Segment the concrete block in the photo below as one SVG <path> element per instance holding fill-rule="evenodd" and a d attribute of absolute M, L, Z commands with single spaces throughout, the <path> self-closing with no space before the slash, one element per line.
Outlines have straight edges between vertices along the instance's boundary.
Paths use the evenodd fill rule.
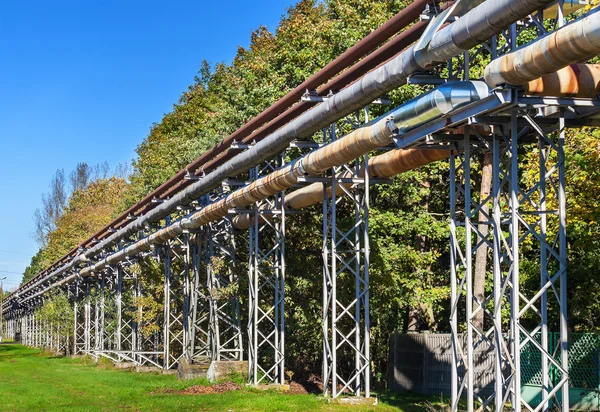
<path fill-rule="evenodd" d="M 181 358 L 178 363 L 177 374 L 179 379 L 188 380 L 197 378 L 206 377 L 209 366 L 204 363 L 195 363 L 189 359 Z"/>
<path fill-rule="evenodd" d="M 238 374 L 247 375 L 248 367 L 248 361 L 213 361 L 208 369 L 206 377 L 212 382 L 216 381 L 216 380 L 230 376 L 234 374 Z"/>
<path fill-rule="evenodd" d="M 136 373 L 161 373 L 162 371 L 162 369 L 154 366 L 135 366 L 134 370 L 135 370 Z"/>
<path fill-rule="evenodd" d="M 135 368 L 135 364 L 132 362 L 115 362 L 114 365 L 115 368 L 118 369 L 126 370 L 130 370 Z"/>
<path fill-rule="evenodd" d="M 339 397 L 330 401 L 333 403 L 351 405 L 376 406 L 378 405 L 378 399 L 374 397 L 368 397 L 370 398 L 362 397 Z"/>
<path fill-rule="evenodd" d="M 287 392 L 291 389 L 289 384 L 281 384 L 272 383 L 268 384 L 251 385 L 249 385 L 257 389 L 263 390 L 265 391 L 269 390 L 273 390 L 283 392 Z"/>

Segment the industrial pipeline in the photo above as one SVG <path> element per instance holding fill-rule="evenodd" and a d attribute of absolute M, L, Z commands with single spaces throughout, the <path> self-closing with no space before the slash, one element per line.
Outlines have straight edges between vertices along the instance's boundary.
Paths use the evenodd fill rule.
<path fill-rule="evenodd" d="M 308 137 L 324 127 L 368 104 L 380 96 L 404 84 L 408 76 L 435 63 L 445 61 L 483 42 L 501 32 L 502 28 L 550 4 L 553 0 L 537 0 L 525 2 L 516 2 L 509 0 L 489 0 L 471 10 L 460 19 L 436 32 L 426 48 L 418 50 L 413 46 L 377 69 L 364 76 L 358 81 L 292 121 L 249 149 L 223 164 L 200 180 L 195 182 L 179 193 L 142 216 L 133 221 L 104 240 L 75 257 L 71 261 L 26 285 L 20 292 L 25 293 L 48 280 L 82 264 L 125 237 L 143 229 L 147 223 L 157 221 L 175 210 L 180 206 L 189 204 L 202 195 L 219 186 L 224 179 L 241 173 L 284 150 L 292 140 Z M 215 205 L 213 212 L 217 210 Z"/>
<path fill-rule="evenodd" d="M 130 256 L 134 256 L 151 249 L 153 245 L 160 244 L 183 233 L 224 217 L 234 208 L 244 208 L 295 185 L 301 176 L 316 176 L 333 167 L 345 164 L 380 147 L 388 145 L 392 142 L 392 136 L 396 134 L 401 135 L 423 124 L 488 96 L 490 91 L 485 83 L 480 81 L 465 81 L 445 84 L 400 106 L 366 125 L 284 166 L 196 212 L 185 217 L 133 244 L 108 256 L 53 285 L 58 286 L 79 276 L 88 277 L 110 265 L 114 265 Z M 38 295 L 36 294 L 22 300 L 28 300 Z M 376 162 L 373 166 L 378 170 Z"/>

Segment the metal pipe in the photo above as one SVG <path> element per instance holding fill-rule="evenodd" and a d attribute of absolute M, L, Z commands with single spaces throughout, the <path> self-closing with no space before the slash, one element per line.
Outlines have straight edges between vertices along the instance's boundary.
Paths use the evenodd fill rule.
<path fill-rule="evenodd" d="M 91 276 L 109 266 L 113 266 L 129 256 L 134 256 L 151 249 L 153 245 L 161 244 L 185 232 L 226 216 L 230 209 L 247 207 L 259 201 L 295 185 L 301 175 L 318 175 L 331 168 L 345 164 L 379 147 L 392 143 L 392 135 L 405 133 L 433 119 L 488 96 L 490 91 L 485 83 L 480 81 L 465 81 L 445 84 L 408 102 L 368 124 L 329 144 L 316 150 L 233 192 L 224 198 L 194 213 L 187 216 L 133 244 L 103 258 L 95 264 L 81 269 L 78 274 L 83 277 Z M 377 161 L 373 162 L 374 171 L 378 172 L 395 170 L 399 170 L 417 160 L 411 158 L 411 161 L 397 159 L 395 166 L 384 167 Z M 53 285 L 58 285 L 74 279 L 77 275 L 75 274 Z M 28 300 L 42 293 L 38 293 L 23 300 Z"/>
<path fill-rule="evenodd" d="M 554 73 L 548 74 L 527 83 L 524 88 L 524 93 L 528 95 L 536 95 L 564 97 L 593 98 L 600 93 L 600 65 L 584 64 L 573 64 Z"/>
<path fill-rule="evenodd" d="M 451 150 L 415 149 L 395 149 L 381 155 L 373 157 L 369 159 L 369 176 L 372 178 L 384 178 L 391 177 L 436 161 L 449 158 Z M 323 187 L 322 183 L 314 183 L 285 195 L 285 207 L 289 209 L 302 209 L 323 202 Z M 249 228 L 251 223 L 250 214 L 244 213 L 235 216 L 232 220 L 232 224 L 236 229 L 245 230 Z M 354 183 L 345 183 L 343 182 L 338 184 L 349 189 Z M 262 215 L 258 223 L 262 224 L 267 217 Z M 358 173 L 361 177 L 365 175 L 364 168 Z M 329 196 L 331 195 L 331 186 L 326 189 Z"/>
<path fill-rule="evenodd" d="M 487 0 L 467 13 L 457 21 L 437 31 L 426 48 L 417 51 L 413 46 L 377 69 L 364 76 L 361 80 L 346 88 L 278 130 L 251 148 L 235 157 L 173 197 L 110 236 L 53 273 L 61 274 L 68 268 L 76 266 L 87 256 L 93 256 L 120 239 L 144 228 L 146 222 L 158 219 L 181 205 L 187 205 L 203 194 L 215 188 L 228 176 L 235 176 L 284 150 L 292 140 L 309 136 L 340 118 L 360 109 L 382 95 L 404 84 L 408 76 L 437 62 L 443 62 L 483 42 L 501 32 L 503 28 L 535 11 L 544 8 L 554 0 L 532 0 L 525 2 L 516 2 L 512 0 Z M 35 281 L 36 285 L 53 276 L 52 274 Z M 25 290 L 31 290 L 34 285 L 28 285 Z"/>
<path fill-rule="evenodd" d="M 229 149 L 233 142 L 245 140 L 249 137 L 256 139 L 256 132 L 270 125 L 267 131 L 271 132 L 293 118 L 286 110 L 292 106 L 302 106 L 303 110 L 299 112 L 297 108 L 292 115 L 296 115 L 309 109 L 313 105 L 309 103 L 298 103 L 302 95 L 308 90 L 316 89 L 320 85 L 330 79 L 334 82 L 328 87 L 322 88 L 328 91 L 344 87 L 380 63 L 393 56 L 398 51 L 398 46 L 402 48 L 417 40 L 420 34 L 426 26 L 426 22 L 419 22 L 400 34 L 378 49 L 377 47 L 418 19 L 423 10 L 431 0 L 418 0 L 413 2 L 390 19 L 299 85 L 271 106 L 249 121 L 203 154 L 118 217 L 108 226 L 84 243 L 88 243 L 111 227 L 116 228 L 130 216 L 151 203 L 153 199 L 162 198 L 164 194 L 172 193 L 174 187 L 180 188 L 188 185 L 193 181 L 184 179 L 187 173 L 197 174 L 198 170 L 205 167 L 205 163 Z M 281 118 L 276 124 L 271 124 L 272 120 L 279 118 L 282 113 L 288 113 L 287 120 L 281 123 Z M 367 58 L 360 60 L 348 70 L 344 70 L 351 64 L 367 54 Z M 338 77 L 332 79 L 334 75 L 343 71 Z"/>
<path fill-rule="evenodd" d="M 484 76 L 487 83 L 493 87 L 504 84 L 523 85 L 542 76 L 553 73 L 571 64 L 590 59 L 600 53 L 600 8 L 596 8 L 585 16 L 553 32 L 510 53 L 493 60 L 485 69 Z"/>

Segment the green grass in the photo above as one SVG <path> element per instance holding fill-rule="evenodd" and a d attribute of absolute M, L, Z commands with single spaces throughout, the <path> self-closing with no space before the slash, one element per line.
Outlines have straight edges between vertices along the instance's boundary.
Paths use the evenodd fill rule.
<path fill-rule="evenodd" d="M 379 407 L 362 407 L 331 404 L 316 395 L 283 394 L 270 391 L 264 392 L 248 388 L 223 394 L 187 395 L 164 393 L 165 389 L 181 389 L 196 384 L 207 384 L 207 381 L 179 381 L 174 375 L 142 374 L 99 366 L 88 360 L 55 357 L 21 345 L 2 343 L 0 347 L 0 411 L 78 410 L 101 411 L 126 410 L 142 411 L 163 410 L 230 411 L 400 411 L 424 411 L 426 405 L 437 404 L 417 395 L 381 395 Z"/>

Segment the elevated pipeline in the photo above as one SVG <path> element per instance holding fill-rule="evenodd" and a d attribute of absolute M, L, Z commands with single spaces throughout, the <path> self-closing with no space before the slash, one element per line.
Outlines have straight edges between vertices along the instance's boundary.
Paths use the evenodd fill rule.
<path fill-rule="evenodd" d="M 235 157 L 146 214 L 132 222 L 86 252 L 86 256 L 92 256 L 122 238 L 143 229 L 146 222 L 159 219 L 174 210 L 177 206 L 188 204 L 200 196 L 217 187 L 227 177 L 237 175 L 284 150 L 292 140 L 310 136 L 338 119 L 363 107 L 382 95 L 404 84 L 409 75 L 434 63 L 444 61 L 488 39 L 491 35 L 499 33 L 502 28 L 529 14 L 551 3 L 553 0 L 536 0 L 525 2 L 515 2 L 511 0 L 488 0 L 470 11 L 462 18 L 437 32 L 433 37 L 428 48 L 417 53 L 410 48 L 379 68 L 367 74 L 363 78 L 292 121 L 249 149 Z"/>
<path fill-rule="evenodd" d="M 489 96 L 489 89 L 484 82 L 468 81 L 445 84 L 427 93 L 408 102 L 383 116 L 337 140 L 302 157 L 234 192 L 222 199 L 168 226 L 125 248 L 102 259 L 95 264 L 83 269 L 54 285 L 63 284 L 79 276 L 88 277 L 110 265 L 114 265 L 130 256 L 134 256 L 151 249 L 152 245 L 159 244 L 182 234 L 185 230 L 195 229 L 210 222 L 223 218 L 231 208 L 244 208 L 295 185 L 300 176 L 318 175 L 332 167 L 345 164 L 379 147 L 391 144 L 393 135 L 405 133 L 426 122 L 449 113 L 459 108 Z M 373 166 L 375 171 L 382 170 L 376 161 Z M 39 294 L 35 294 L 23 300 L 31 299 Z"/>
<path fill-rule="evenodd" d="M 548 74 L 527 83 L 524 87 L 524 94 L 546 96 L 561 97 L 594 98 L 600 94 L 600 65 L 586 64 L 573 64 L 554 73 Z M 450 155 L 450 150 L 414 149 L 396 149 L 369 159 L 369 176 L 373 178 L 388 178 L 442 159 L 447 159 Z M 303 209 L 323 201 L 323 183 L 314 183 L 286 194 L 284 202 L 287 209 Z M 232 220 L 232 224 L 236 229 L 245 230 L 249 228 L 251 223 L 251 214 L 242 213 L 235 216 Z M 347 189 L 351 189 L 352 183 L 339 183 Z M 360 177 L 364 177 L 364 169 L 359 172 Z M 331 196 L 331 187 L 327 187 L 327 193 Z"/>
<path fill-rule="evenodd" d="M 584 17 L 580 18 L 561 28 L 510 53 L 493 60 L 485 69 L 484 74 L 485 81 L 492 87 L 504 84 L 517 85 L 523 85 L 538 78 L 555 72 L 571 64 L 587 60 L 600 54 L 600 8 L 596 8 Z"/>
<path fill-rule="evenodd" d="M 53 263 L 49 268 L 58 268 L 72 258 L 78 255 L 78 248 L 93 246 L 110 235 L 110 230 L 119 229 L 125 226 L 132 216 L 137 217 L 146 212 L 148 208 L 154 207 L 153 200 L 167 198 L 194 182 L 184 177 L 188 172 L 195 176 L 199 172 L 210 171 L 232 157 L 234 153 L 229 149 L 233 142 L 240 140 L 244 143 L 259 141 L 286 123 L 313 107 L 313 103 L 300 101 L 300 97 L 308 89 L 314 88 L 353 61 L 374 49 L 377 45 L 396 33 L 401 32 L 370 54 L 317 88 L 317 95 L 323 95 L 341 89 L 390 58 L 418 39 L 427 26 L 427 21 L 420 21 L 403 31 L 410 23 L 418 18 L 428 1 L 419 0 L 412 3 L 383 25 L 378 28 L 301 84 L 277 102 L 212 148 L 208 150 L 167 181 L 120 215 L 105 227 L 86 240 L 79 246 L 71 250 L 68 255 Z M 444 10 L 454 2 L 449 2 L 442 5 L 439 9 Z"/>
<path fill-rule="evenodd" d="M 297 118 L 275 132 L 251 148 L 235 157 L 173 197 L 127 225 L 64 265 L 28 284 L 21 292 L 27 292 L 49 279 L 77 266 L 127 236 L 144 229 L 147 222 L 156 221 L 175 210 L 178 206 L 186 205 L 218 186 L 225 178 L 239 174 L 284 150 L 292 140 L 309 136 L 337 120 L 367 105 L 380 96 L 404 84 L 409 75 L 438 62 L 443 62 L 483 42 L 501 32 L 503 28 L 530 14 L 551 4 L 554 0 L 532 0 L 525 2 L 516 2 L 512 0 L 487 0 L 467 13 L 457 21 L 441 29 L 434 34 L 427 48 L 417 51 L 413 46 L 387 63 L 367 74 L 363 78 Z"/>

